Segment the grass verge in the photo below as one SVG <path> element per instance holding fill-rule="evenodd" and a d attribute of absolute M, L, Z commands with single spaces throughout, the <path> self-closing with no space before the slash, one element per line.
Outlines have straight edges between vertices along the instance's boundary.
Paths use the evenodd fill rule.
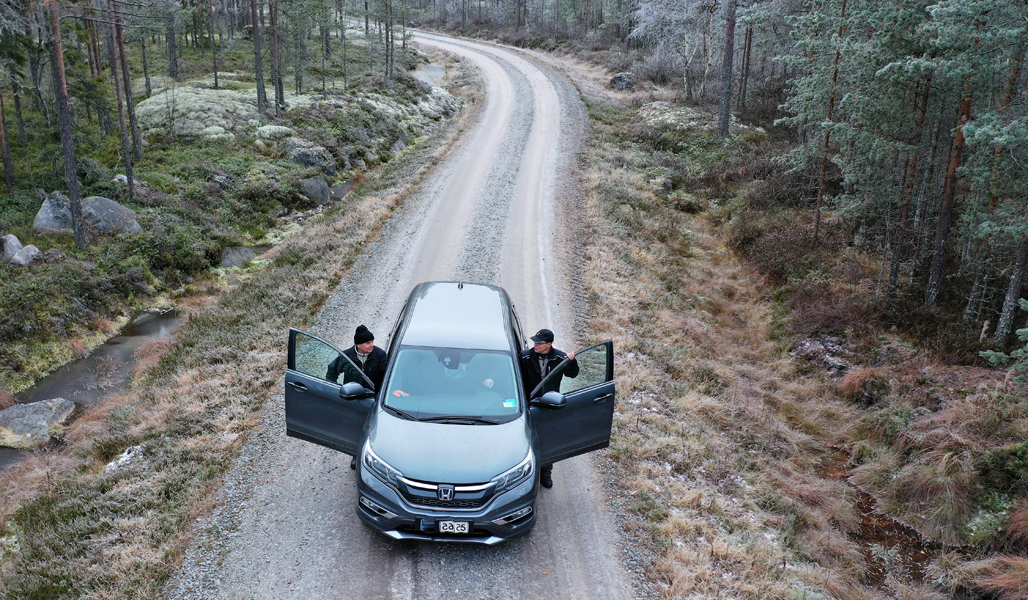
<path fill-rule="evenodd" d="M 0 597 L 13 599 L 74 598 L 157 598 L 162 583 L 179 560 L 190 535 L 190 525 L 205 509 L 221 473 L 230 466 L 263 404 L 281 380 L 284 359 L 284 336 L 288 326 L 302 326 L 315 314 L 362 251 L 430 169 L 444 155 L 472 113 L 480 84 L 472 73 L 465 71 L 453 82 L 465 100 L 464 112 L 376 173 L 364 179 L 346 201 L 276 250 L 269 265 L 230 293 L 192 315 L 176 336 L 176 343 L 157 359 L 160 349 L 148 349 L 147 359 L 156 361 L 137 379 L 135 391 L 88 411 L 67 434 L 62 445 L 37 454 L 0 478 L 0 510 L 5 527 L 0 542 Z M 115 470 L 105 468 L 110 461 L 134 446 L 141 449 L 140 457 Z"/>
<path fill-rule="evenodd" d="M 688 110 L 693 116 L 675 115 L 676 107 L 636 96 L 615 98 L 601 86 L 606 76 L 585 65 L 575 79 L 589 108 L 594 133 L 588 149 L 586 209 L 589 229 L 583 277 L 593 304 L 592 330 L 599 337 L 614 337 L 618 350 L 619 403 L 610 455 L 622 477 L 617 491 L 629 500 L 628 533 L 651 549 L 656 557 L 646 572 L 665 598 L 941 598 L 936 588 L 894 569 L 881 584 L 870 585 L 869 566 L 879 561 L 858 538 L 861 522 L 857 492 L 843 480 L 823 475 L 834 462 L 833 451 L 851 439 L 860 415 L 858 407 L 844 399 L 829 378 L 813 374 L 787 352 L 790 344 L 783 306 L 772 301 L 759 272 L 740 261 L 718 235 L 718 213 L 738 200 L 726 185 L 719 194 L 693 194 L 705 181 L 711 163 L 735 164 L 725 177 L 729 183 L 760 167 L 758 158 L 775 144 L 758 130 L 741 128 L 724 143 L 710 135 L 716 115 Z M 652 125 L 655 109 L 679 125 L 663 130 Z"/>

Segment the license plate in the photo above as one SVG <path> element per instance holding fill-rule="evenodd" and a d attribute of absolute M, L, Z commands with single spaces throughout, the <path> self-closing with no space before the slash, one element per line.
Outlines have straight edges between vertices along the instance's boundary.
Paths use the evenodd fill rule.
<path fill-rule="evenodd" d="M 438 533 L 463 534 L 470 534 L 470 523 L 463 521 L 438 521 Z"/>

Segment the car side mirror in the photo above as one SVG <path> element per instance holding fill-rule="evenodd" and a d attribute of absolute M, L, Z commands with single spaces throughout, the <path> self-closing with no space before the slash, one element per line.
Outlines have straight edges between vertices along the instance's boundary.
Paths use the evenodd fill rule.
<path fill-rule="evenodd" d="M 566 404 L 566 398 L 558 392 L 554 391 L 551 391 L 544 394 L 540 397 L 532 400 L 529 404 L 551 409 L 558 409 L 563 408 Z"/>
<path fill-rule="evenodd" d="M 361 384 L 354 382 L 349 382 L 342 384 L 339 393 L 341 400 L 355 400 L 364 398 L 373 395 L 374 392 L 365 388 Z"/>

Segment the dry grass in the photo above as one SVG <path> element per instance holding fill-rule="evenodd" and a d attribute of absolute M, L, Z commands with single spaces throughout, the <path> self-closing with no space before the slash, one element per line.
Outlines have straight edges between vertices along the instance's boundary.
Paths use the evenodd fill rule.
<path fill-rule="evenodd" d="M 625 524 L 631 534 L 648 544 L 658 556 L 648 573 L 664 598 L 713 597 L 761 598 L 786 597 L 886 598 L 889 594 L 861 585 L 865 557 L 849 535 L 859 524 L 854 491 L 843 482 L 818 475 L 828 444 L 845 442 L 848 424 L 857 422 L 853 407 L 836 399 L 834 384 L 802 376 L 781 342 L 771 338 L 778 319 L 763 295 L 759 275 L 739 262 L 719 239 L 712 224 L 702 215 L 694 217 L 675 209 L 650 182 L 662 161 L 651 149 L 625 139 L 623 132 L 634 121 L 632 108 L 610 102 L 608 92 L 594 96 L 595 83 L 582 88 L 593 117 L 594 140 L 590 145 L 586 205 L 590 233 L 585 248 L 584 279 L 593 302 L 592 335 L 616 340 L 619 399 L 610 454 L 626 477 L 619 486 L 638 518 Z"/>
<path fill-rule="evenodd" d="M 0 596 L 7 598 L 87 597 L 92 598 L 160 598 L 161 585 L 180 557 L 195 518 L 208 509 L 220 473 L 229 466 L 256 419 L 261 405 L 280 384 L 284 362 L 283 335 L 289 326 L 303 326 L 319 308 L 395 209 L 402 204 L 434 162 L 438 147 L 449 146 L 470 115 L 466 113 L 411 149 L 408 162 L 392 161 L 378 173 L 369 173 L 343 206 L 326 212 L 319 221 L 272 252 L 270 265 L 216 301 L 198 308 L 177 332 L 174 344 L 152 344 L 140 349 L 140 360 L 148 364 L 135 380 L 132 392 L 91 408 L 67 430 L 63 447 L 41 453 L 0 475 L 0 516 L 3 520 L 5 542 L 0 548 Z M 142 446 L 142 459 L 114 472 L 105 472 L 104 465 L 131 446 Z"/>
<path fill-rule="evenodd" d="M 974 583 L 1000 600 L 1022 600 L 1028 597 L 1028 557 L 1013 555 L 1002 555 L 974 563 L 969 566 L 973 574 Z"/>

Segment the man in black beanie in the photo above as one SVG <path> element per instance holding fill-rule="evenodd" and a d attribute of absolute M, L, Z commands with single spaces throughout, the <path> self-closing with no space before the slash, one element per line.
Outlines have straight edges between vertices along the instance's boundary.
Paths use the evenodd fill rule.
<path fill-rule="evenodd" d="M 374 384 L 376 392 L 381 388 L 383 381 L 388 360 L 388 356 L 386 352 L 374 345 L 374 336 L 365 325 L 359 325 L 356 330 L 354 336 L 354 346 L 342 352 Z M 351 373 L 352 369 L 342 357 L 338 357 L 329 364 L 326 379 L 336 383 L 340 374 L 344 375 L 343 380 L 337 382 L 342 383 L 353 382 L 364 383 L 357 373 Z"/>

